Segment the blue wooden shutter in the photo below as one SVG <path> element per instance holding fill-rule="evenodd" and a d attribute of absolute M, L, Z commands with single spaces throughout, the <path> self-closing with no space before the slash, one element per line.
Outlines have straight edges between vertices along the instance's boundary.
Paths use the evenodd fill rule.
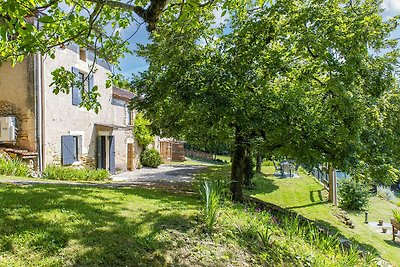
<path fill-rule="evenodd" d="M 76 161 L 76 138 L 75 140 L 74 136 L 68 135 L 63 135 L 65 136 L 61 136 L 61 141 L 62 161 L 62 165 L 70 165 Z"/>
<path fill-rule="evenodd" d="M 116 173 L 115 172 L 115 140 L 114 136 L 109 136 L 109 146 L 110 144 L 109 153 L 109 172 L 112 174 Z"/>
<path fill-rule="evenodd" d="M 98 136 L 97 139 L 97 168 L 100 169 L 105 169 L 106 167 L 105 160 L 106 156 L 104 152 L 104 145 L 105 137 L 103 136 Z"/>
<path fill-rule="evenodd" d="M 92 89 L 94 85 L 94 78 L 93 73 L 90 73 L 88 77 L 88 90 L 87 90 L 88 92 L 92 91 Z"/>
<path fill-rule="evenodd" d="M 72 104 L 78 106 L 82 101 L 81 91 L 80 88 L 74 85 L 72 87 Z M 78 80 L 79 78 L 79 70 L 77 68 L 73 67 L 72 68 L 72 72 L 75 76 L 75 79 Z"/>

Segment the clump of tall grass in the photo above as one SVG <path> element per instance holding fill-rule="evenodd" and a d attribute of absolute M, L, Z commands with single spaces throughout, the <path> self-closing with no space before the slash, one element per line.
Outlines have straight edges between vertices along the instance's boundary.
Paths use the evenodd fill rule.
<path fill-rule="evenodd" d="M 46 179 L 56 180 L 79 181 L 99 181 L 107 179 L 110 175 L 108 171 L 103 169 L 94 170 L 80 169 L 75 169 L 71 167 L 60 166 L 54 165 L 47 165 L 42 175 Z"/>
<path fill-rule="evenodd" d="M 0 161 L 0 174 L 4 175 L 13 176 L 29 176 L 31 172 L 30 168 L 20 160 L 18 159 L 7 159 L 1 156 Z"/>
<path fill-rule="evenodd" d="M 211 232 L 217 220 L 218 215 L 218 211 L 220 204 L 221 198 L 223 197 L 225 189 L 226 189 L 226 185 L 223 181 L 219 180 L 215 180 L 213 181 L 205 181 L 201 184 L 200 189 L 200 193 L 202 200 L 203 204 L 202 211 L 202 215 L 204 222 L 207 231 Z"/>

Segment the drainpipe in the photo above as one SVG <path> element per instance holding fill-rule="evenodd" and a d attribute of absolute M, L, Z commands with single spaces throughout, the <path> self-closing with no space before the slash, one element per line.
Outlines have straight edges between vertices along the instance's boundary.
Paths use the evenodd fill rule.
<path fill-rule="evenodd" d="M 45 117 L 45 91 L 44 64 L 43 56 L 44 55 L 40 54 L 40 67 L 41 65 L 40 72 L 40 93 L 41 99 L 40 97 L 41 105 L 41 154 L 42 171 L 43 171 L 45 166 Z"/>
<path fill-rule="evenodd" d="M 38 158 L 38 171 L 41 172 L 43 171 L 43 135 L 42 137 L 43 129 L 42 111 L 43 105 L 43 99 L 42 95 L 43 89 L 43 64 L 42 57 L 39 53 L 34 56 L 34 68 L 35 78 L 34 76 L 35 82 L 35 102 L 36 110 L 35 114 L 36 120 L 36 139 Z M 40 25 L 38 19 L 36 22 L 36 26 L 39 30 Z"/>
<path fill-rule="evenodd" d="M 42 123 L 41 122 L 42 113 L 41 92 L 41 74 L 40 76 L 41 68 L 41 61 L 40 56 L 41 55 L 37 54 L 34 56 L 35 76 L 35 87 L 36 97 L 35 102 L 36 110 L 35 114 L 36 120 L 36 139 L 38 158 L 38 171 L 41 172 L 43 171 L 42 152 L 42 139 L 41 132 L 42 134 L 41 127 Z"/>

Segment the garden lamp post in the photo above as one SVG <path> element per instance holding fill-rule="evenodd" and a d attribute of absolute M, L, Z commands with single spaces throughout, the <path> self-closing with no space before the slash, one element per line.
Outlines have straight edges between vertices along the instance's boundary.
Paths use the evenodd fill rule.
<path fill-rule="evenodd" d="M 365 223 L 368 224 L 368 212 L 365 212 Z"/>

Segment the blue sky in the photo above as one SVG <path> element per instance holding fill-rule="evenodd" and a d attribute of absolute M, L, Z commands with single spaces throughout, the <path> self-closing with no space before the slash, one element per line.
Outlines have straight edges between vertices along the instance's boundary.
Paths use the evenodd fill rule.
<path fill-rule="evenodd" d="M 126 77 L 129 78 L 134 74 L 140 74 L 138 73 L 144 71 L 149 67 L 145 60 L 141 58 L 134 55 L 126 55 L 121 61 L 120 65 L 121 71 L 118 71 Z M 386 11 L 382 14 L 385 19 L 392 17 L 396 15 L 400 15 L 400 0 L 384 0 L 382 5 L 385 10 Z M 149 43 L 149 37 L 148 33 L 145 28 L 145 25 L 142 25 L 138 32 L 131 38 L 129 47 L 133 52 L 136 48 L 136 43 L 145 44 Z M 225 18 L 221 17 L 221 11 L 218 11 L 215 13 L 216 17 L 216 23 L 219 24 L 223 22 Z M 132 29 L 128 29 L 123 32 L 123 35 L 126 37 L 130 36 L 136 29 L 136 27 L 132 27 Z M 394 33 L 394 37 L 400 38 L 400 26 Z"/>

